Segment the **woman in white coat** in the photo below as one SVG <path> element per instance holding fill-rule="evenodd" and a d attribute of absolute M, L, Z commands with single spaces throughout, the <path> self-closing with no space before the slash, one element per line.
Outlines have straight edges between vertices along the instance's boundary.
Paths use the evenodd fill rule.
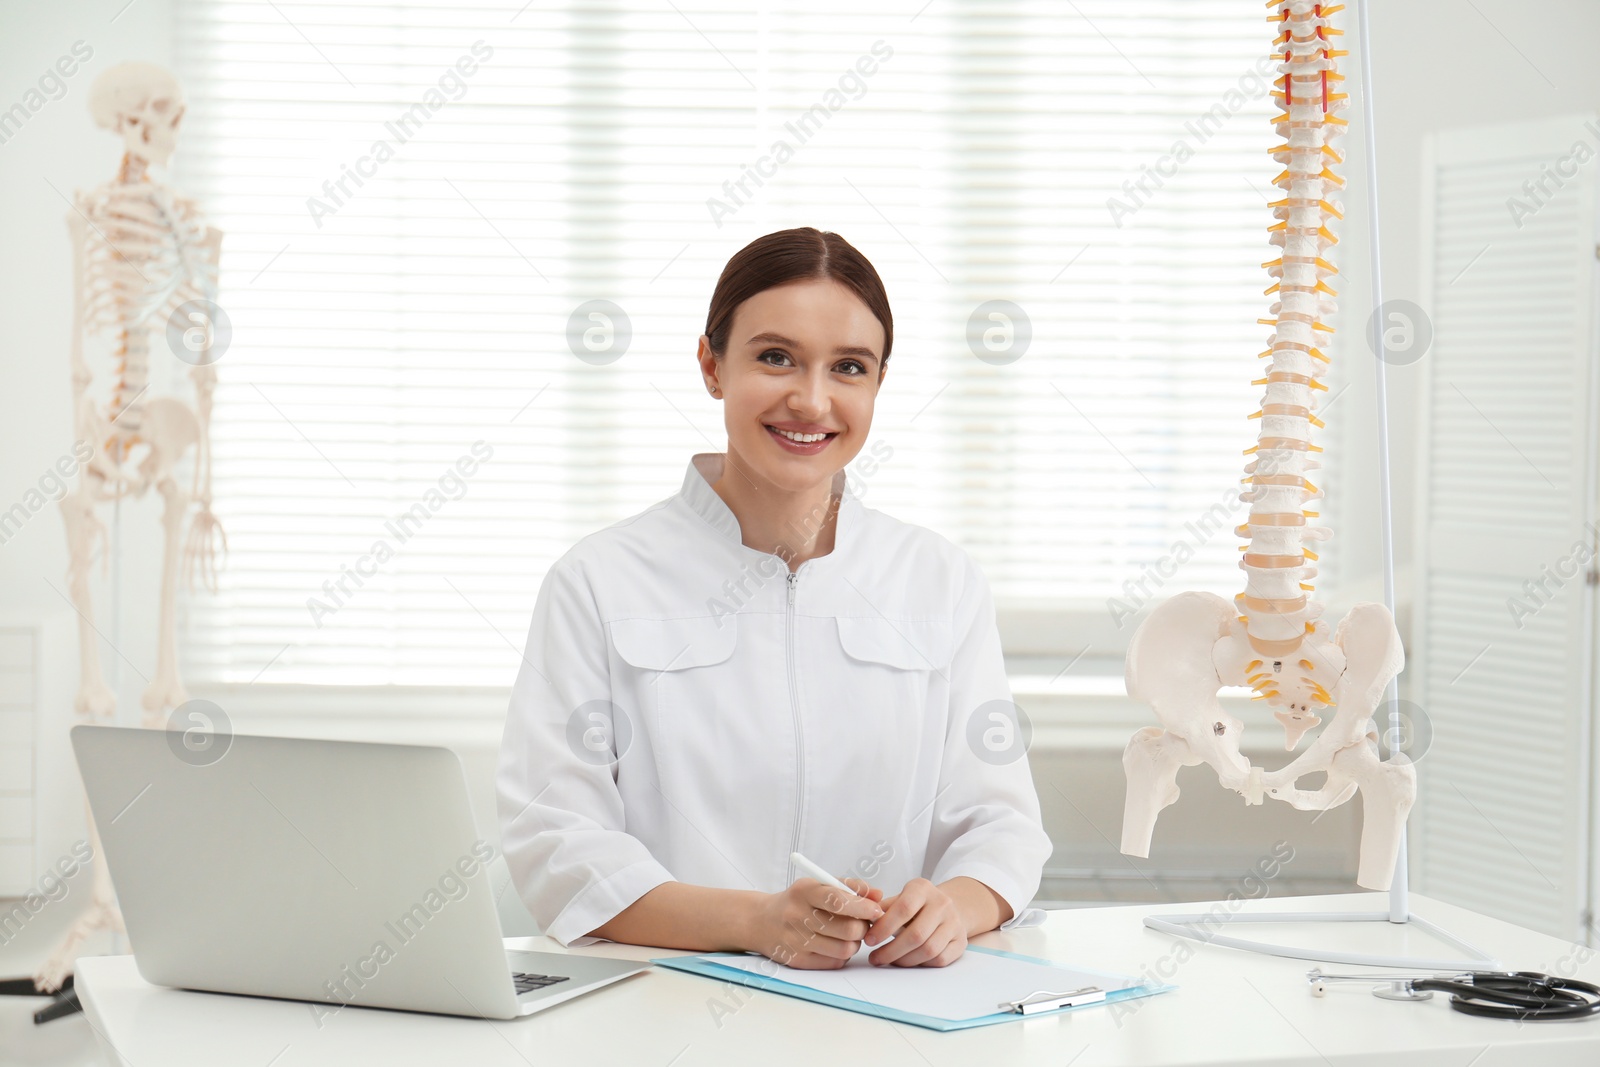
<path fill-rule="evenodd" d="M 693 455 L 678 494 L 581 540 L 551 566 L 539 592 L 507 718 L 497 778 L 502 847 L 518 891 L 545 933 L 565 945 L 612 941 L 710 951 L 753 951 L 796 967 L 840 967 L 866 943 L 873 964 L 944 966 L 962 955 L 970 935 L 1038 918 L 1026 911 L 1050 852 L 1006 675 L 987 582 L 968 554 L 940 535 L 866 507 L 853 495 L 845 468 L 864 448 L 892 345 L 892 315 L 876 269 L 840 236 L 805 227 L 760 237 L 730 259 L 715 288 L 697 358 L 708 391 L 724 401 L 728 452 Z M 797 851 L 846 881 L 861 896 L 847 896 L 798 872 L 789 858 Z"/>

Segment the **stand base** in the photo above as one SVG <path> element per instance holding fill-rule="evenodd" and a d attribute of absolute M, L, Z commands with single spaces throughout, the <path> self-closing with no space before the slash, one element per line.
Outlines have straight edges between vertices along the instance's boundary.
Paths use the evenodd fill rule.
<path fill-rule="evenodd" d="M 51 997 L 51 1003 L 35 1012 L 33 1018 L 34 1024 L 39 1025 L 83 1010 L 74 986 L 74 975 L 69 974 L 60 989 L 53 993 L 45 993 L 38 990 L 31 978 L 7 979 L 0 980 L 0 996 Z"/>
<path fill-rule="evenodd" d="M 1280 913 L 1209 915 L 1203 914 L 1152 915 L 1144 917 L 1144 925 L 1154 930 L 1211 944 L 1291 958 L 1363 966 L 1393 967 L 1419 971 L 1455 972 L 1503 969 L 1501 963 L 1474 946 L 1448 933 L 1432 923 L 1413 914 L 1407 914 L 1406 923 L 1423 930 L 1469 955 L 1460 959 L 1385 956 L 1372 954 L 1281 945 L 1224 935 L 1201 927 L 1244 923 L 1393 922 L 1387 913 L 1367 912 L 1288 912 Z"/>

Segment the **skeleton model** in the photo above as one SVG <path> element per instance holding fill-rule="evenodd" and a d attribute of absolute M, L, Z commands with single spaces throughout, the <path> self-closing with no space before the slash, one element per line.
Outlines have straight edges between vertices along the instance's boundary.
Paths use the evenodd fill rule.
<path fill-rule="evenodd" d="M 1357 882 L 1370 890 L 1390 887 L 1401 831 L 1416 794 L 1416 770 L 1403 756 L 1381 761 L 1371 718 L 1388 684 L 1404 665 L 1401 642 L 1388 608 L 1376 603 L 1354 604 L 1331 637 L 1319 603 L 1307 598 L 1317 556 L 1302 543 L 1331 537 L 1327 527 L 1306 525 L 1319 514 L 1301 507 L 1324 494 L 1305 476 L 1319 466 L 1309 432 L 1325 424 L 1313 414 L 1328 359 L 1318 348 L 1336 306 L 1325 278 L 1337 272 L 1325 256 L 1336 239 L 1327 227 L 1343 210 L 1330 193 L 1344 182 L 1328 168 L 1343 161 L 1332 145 L 1348 124 L 1335 114 L 1347 106 L 1335 60 L 1348 53 L 1330 47 L 1341 31 L 1328 25 L 1332 9 L 1307 0 L 1279 0 L 1271 20 L 1281 28 L 1273 44 L 1282 76 L 1273 95 L 1284 105 L 1274 122 L 1282 142 L 1270 152 L 1285 168 L 1273 181 L 1288 194 L 1271 206 L 1278 221 L 1269 231 L 1283 256 L 1264 265 L 1277 282 L 1265 291 L 1278 294 L 1269 342 L 1267 375 L 1251 384 L 1264 386 L 1259 437 L 1246 471 L 1248 520 L 1234 531 L 1249 541 L 1240 564 L 1248 579 L 1234 606 L 1211 593 L 1183 592 L 1157 607 L 1133 636 L 1124 666 L 1127 692 L 1151 706 L 1162 724 L 1135 732 L 1123 755 L 1127 789 L 1121 852 L 1146 857 L 1157 815 L 1178 798 L 1177 769 L 1205 762 L 1251 805 L 1270 797 L 1307 810 L 1331 809 L 1363 791 L 1364 813 Z M 1240 752 L 1243 723 L 1223 710 L 1215 697 L 1221 686 L 1248 686 L 1275 711 L 1291 751 L 1329 708 L 1333 717 L 1304 752 L 1276 772 L 1252 765 Z M 1301 777 L 1326 771 L 1321 788 L 1298 789 Z"/>
<path fill-rule="evenodd" d="M 144 727 L 162 727 L 165 710 L 188 700 L 177 669 L 174 608 L 178 565 L 182 562 L 191 587 L 197 570 L 207 587 L 215 591 L 215 538 L 227 542 L 211 509 L 209 420 L 215 383 L 209 311 L 183 316 L 178 329 L 197 395 L 194 407 L 174 397 L 149 395 L 151 329 L 168 332 L 169 318 L 192 299 L 214 308 L 221 233 L 208 225 L 192 203 L 147 175 L 148 166 L 167 164 L 184 110 L 181 88 L 170 72 L 152 64 L 129 62 L 108 69 L 93 82 L 88 106 L 97 125 L 122 135 L 126 150 L 116 178 L 86 194 L 78 193 L 67 219 L 74 250 L 74 316 L 71 356 L 75 436 L 95 449 L 73 492 L 61 500 L 70 553 L 68 583 L 79 618 L 81 677 L 74 711 L 93 720 L 113 717 L 117 698 L 103 678 L 89 586 L 95 546 L 110 549 L 106 526 L 95 513 L 100 503 L 142 495 L 153 486 L 164 500 L 164 536 L 156 670 L 141 698 Z M 57 990 L 70 970 L 77 946 L 95 929 L 123 929 L 103 860 L 96 860 L 91 902 L 34 978 L 38 989 Z M 103 408 L 88 394 L 92 376 L 82 350 L 85 335 L 109 335 L 118 367 L 108 407 Z M 193 449 L 194 474 L 188 489 L 179 483 L 174 468 Z M 184 540 L 185 522 L 191 503 L 199 505 Z M 91 840 L 98 858 L 101 846 L 89 813 Z"/>

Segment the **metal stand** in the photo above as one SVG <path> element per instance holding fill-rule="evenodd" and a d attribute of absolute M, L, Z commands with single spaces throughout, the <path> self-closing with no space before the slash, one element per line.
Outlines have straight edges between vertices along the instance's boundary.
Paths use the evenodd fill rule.
<path fill-rule="evenodd" d="M 1498 960 L 1408 911 L 1406 827 L 1402 824 L 1387 913 L 1331 912 L 1148 916 L 1143 920 L 1146 927 L 1207 943 L 1285 957 L 1354 965 L 1445 971 L 1502 969 Z M 1415 958 L 1278 945 L 1200 931 L 1199 926 L 1249 923 L 1381 922 L 1412 925 L 1472 956 L 1464 959 Z M 1380 310 L 1383 304 L 1378 209 L 1376 151 L 1369 18 L 1370 0 L 1358 0 L 1357 7 L 1368 200 L 1373 307 Z M 1385 361 L 1380 355 L 1375 358 L 1382 550 L 1385 603 L 1392 617 L 1395 610 L 1393 546 Z M 1402 735 L 1396 680 L 1390 680 L 1384 694 L 1389 711 L 1388 729 L 1391 740 Z M 1397 758 L 1398 745 L 1390 744 L 1390 759 Z"/>
<path fill-rule="evenodd" d="M 1394 956 L 1277 944 L 1246 939 L 1205 931 L 1202 927 L 1241 923 L 1393 922 L 1387 914 L 1379 912 L 1286 912 L 1276 913 L 1210 915 L 1203 914 L 1153 915 L 1144 917 L 1144 925 L 1155 930 L 1207 943 L 1284 957 L 1359 966 L 1394 967 L 1420 971 L 1451 972 L 1504 969 L 1499 961 L 1471 944 L 1449 933 L 1430 921 L 1409 913 L 1400 921 L 1425 931 L 1468 955 L 1460 958 Z"/>
<path fill-rule="evenodd" d="M 42 992 L 35 987 L 32 978 L 5 979 L 0 981 L 0 996 L 50 997 L 51 1002 L 35 1012 L 32 1018 L 36 1026 L 83 1010 L 74 986 L 74 975 L 68 975 L 60 989 L 53 994 Z"/>

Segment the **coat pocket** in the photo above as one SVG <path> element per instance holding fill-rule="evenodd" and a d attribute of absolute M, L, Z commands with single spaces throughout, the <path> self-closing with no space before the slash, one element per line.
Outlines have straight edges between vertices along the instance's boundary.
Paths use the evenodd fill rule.
<path fill-rule="evenodd" d="M 739 657 L 734 656 L 741 626 L 737 616 L 702 616 L 658 619 L 630 617 L 608 623 L 612 648 L 620 663 L 613 665 L 615 698 L 635 719 L 647 741 L 653 765 L 646 773 L 656 784 L 645 793 L 649 803 L 659 806 L 666 797 L 668 854 L 705 847 L 697 835 L 702 831 L 721 838 L 705 813 L 738 808 L 741 797 L 752 795 L 769 807 L 770 800 L 755 790 L 772 777 L 769 726 L 760 719 L 766 678 L 746 663 L 759 644 L 749 634 Z"/>
<path fill-rule="evenodd" d="M 610 623 L 611 638 L 618 655 L 631 666 L 645 670 L 661 672 L 715 664 L 728 659 L 736 647 L 738 627 L 730 616 L 703 616 L 665 619 L 632 618 L 615 620 Z"/>
<path fill-rule="evenodd" d="M 834 620 L 843 656 L 838 662 L 847 668 L 831 686 L 830 701 L 851 709 L 857 725 L 878 740 L 863 746 L 867 750 L 903 743 L 929 729 L 943 735 L 944 706 L 949 689 L 952 652 L 949 623 L 941 619 L 901 619 L 839 616 Z"/>
<path fill-rule="evenodd" d="M 952 655 L 950 627 L 947 621 L 939 619 L 892 619 L 879 616 L 840 616 L 835 619 L 839 640 L 846 654 L 854 660 L 914 671 L 933 671 L 947 677 Z"/>

